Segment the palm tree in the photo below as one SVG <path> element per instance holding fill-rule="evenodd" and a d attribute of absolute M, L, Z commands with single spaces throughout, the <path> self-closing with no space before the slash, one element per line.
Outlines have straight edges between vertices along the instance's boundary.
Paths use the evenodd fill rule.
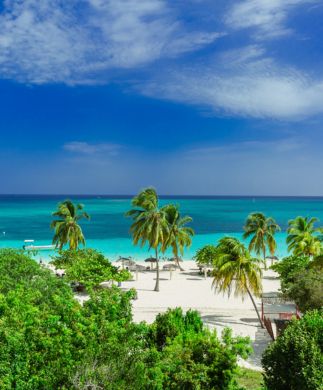
<path fill-rule="evenodd" d="M 230 297 L 232 290 L 235 296 L 242 296 L 243 299 L 247 294 L 250 298 L 257 314 L 260 323 L 263 328 L 263 324 L 257 306 L 254 300 L 253 295 L 260 298 L 262 291 L 262 283 L 261 279 L 262 273 L 259 264 L 260 260 L 256 258 L 252 258 L 249 251 L 245 247 L 239 240 L 233 237 L 223 237 L 220 241 L 217 247 L 216 257 L 214 261 L 213 280 L 212 286 L 216 291 L 225 293 L 226 291 Z"/>
<path fill-rule="evenodd" d="M 264 262 L 266 268 L 266 249 L 268 248 L 271 255 L 273 256 L 275 252 L 277 245 L 275 238 L 275 233 L 281 229 L 272 217 L 267 218 L 263 213 L 253 213 L 248 216 L 245 224 L 243 238 L 246 239 L 251 237 L 251 240 L 249 244 L 249 251 L 254 251 L 258 256 L 262 254 Z"/>
<path fill-rule="evenodd" d="M 160 249 L 165 248 L 165 242 L 167 238 L 169 230 L 164 211 L 159 206 L 159 200 L 155 188 L 146 188 L 133 198 L 131 203 L 134 208 L 127 212 L 126 216 L 132 217 L 133 221 L 130 230 L 133 236 L 133 242 L 135 245 L 139 244 L 143 246 L 148 243 L 149 249 L 153 248 L 155 250 L 156 262 L 156 283 L 154 291 L 159 291 L 159 260 L 158 255 Z"/>
<path fill-rule="evenodd" d="M 170 246 L 171 248 L 177 264 L 181 271 L 183 270 L 179 262 L 179 253 L 182 257 L 184 253 L 184 248 L 190 246 L 192 242 L 192 237 L 194 234 L 194 230 L 186 225 L 192 221 L 192 218 L 188 216 L 181 217 L 179 209 L 177 205 L 170 204 L 163 207 L 162 209 L 165 214 L 166 220 L 169 226 L 169 233 L 167 238 L 164 244 L 163 250 Z"/>
<path fill-rule="evenodd" d="M 298 255 L 303 254 L 307 255 L 311 257 L 315 256 L 320 255 L 322 251 L 322 247 L 321 243 L 322 239 L 321 232 L 322 234 L 322 228 L 317 228 L 313 226 L 319 219 L 312 217 L 314 218 L 304 217 L 299 216 L 293 220 L 288 221 L 289 226 L 287 230 L 288 235 L 286 241 L 288 245 L 288 251 L 292 251 L 294 255 Z"/>
<path fill-rule="evenodd" d="M 57 248 L 62 249 L 65 244 L 69 243 L 69 248 L 73 250 L 78 248 L 80 243 L 85 245 L 85 239 L 81 228 L 78 223 L 82 218 L 89 219 L 91 218 L 87 213 L 83 211 L 84 207 L 81 203 L 76 205 L 70 200 L 65 200 L 59 204 L 56 212 L 52 213 L 53 216 L 59 218 L 52 221 L 50 226 L 54 231 L 53 244 L 55 244 Z"/>

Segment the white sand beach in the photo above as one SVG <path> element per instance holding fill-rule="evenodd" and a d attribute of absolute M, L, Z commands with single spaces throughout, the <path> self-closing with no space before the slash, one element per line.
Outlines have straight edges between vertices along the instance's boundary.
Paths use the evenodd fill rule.
<path fill-rule="evenodd" d="M 138 293 L 138 299 L 133 302 L 134 321 L 139 321 L 153 322 L 157 314 L 165 311 L 169 308 L 181 307 L 185 310 L 192 309 L 198 310 L 205 324 L 211 328 L 216 328 L 219 333 L 226 327 L 230 327 L 235 335 L 247 336 L 251 338 L 254 350 L 254 354 L 245 362 L 241 362 L 244 366 L 256 369 L 261 369 L 261 354 L 271 340 L 266 330 L 261 328 L 251 301 L 247 296 L 244 300 L 233 296 L 229 297 L 221 294 L 215 294 L 212 288 L 212 278 L 199 275 L 195 261 L 186 261 L 181 264 L 186 271 L 173 271 L 170 280 L 170 271 L 160 270 L 160 292 L 153 291 L 155 284 L 156 271 L 138 272 L 138 279 L 121 283 L 124 289 L 135 288 Z M 270 270 L 266 270 L 263 275 L 263 289 L 265 293 L 278 291 L 280 284 L 276 274 Z M 259 310 L 261 310 L 261 301 L 257 299 Z M 161 269 L 164 263 L 161 262 Z"/>

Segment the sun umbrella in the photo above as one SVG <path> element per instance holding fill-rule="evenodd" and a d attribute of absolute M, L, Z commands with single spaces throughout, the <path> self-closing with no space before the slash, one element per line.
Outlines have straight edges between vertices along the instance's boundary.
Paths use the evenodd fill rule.
<path fill-rule="evenodd" d="M 121 262 L 122 264 L 123 269 L 126 265 L 126 267 L 132 266 L 136 264 L 137 263 L 129 258 L 121 257 L 117 260 L 117 262 Z"/>
<path fill-rule="evenodd" d="M 179 257 L 180 258 L 171 257 L 173 258 L 170 258 L 167 260 L 176 262 L 178 259 L 179 262 L 183 262 L 183 259 Z"/>
<path fill-rule="evenodd" d="M 153 269 L 153 263 L 156 263 L 157 262 L 156 258 L 152 257 L 146 259 L 143 261 L 148 262 L 152 263 L 151 264 L 151 269 Z"/>

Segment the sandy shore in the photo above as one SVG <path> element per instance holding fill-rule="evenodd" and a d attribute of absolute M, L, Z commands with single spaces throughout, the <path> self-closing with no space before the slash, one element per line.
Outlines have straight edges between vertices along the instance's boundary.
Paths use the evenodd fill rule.
<path fill-rule="evenodd" d="M 160 271 L 160 292 L 154 292 L 155 280 L 155 271 L 138 272 L 138 280 L 123 282 L 122 287 L 127 289 L 133 287 L 138 291 L 138 299 L 133 302 L 134 321 L 139 321 L 153 322 L 157 314 L 165 311 L 169 308 L 182 307 L 185 311 L 191 308 L 198 310 L 205 324 L 211 328 L 216 328 L 219 333 L 226 327 L 230 327 L 235 335 L 249 336 L 253 342 L 254 354 L 242 365 L 256 369 L 261 369 L 261 354 L 271 340 L 266 331 L 260 328 L 256 313 L 249 298 L 243 299 L 215 294 L 212 288 L 212 278 L 199 275 L 195 262 L 191 261 L 186 261 L 182 264 L 185 271 L 173 271 L 171 276 L 169 271 Z M 280 284 L 276 274 L 272 271 L 265 271 L 263 277 L 263 286 L 264 292 L 273 292 L 278 291 Z M 258 298 L 257 303 L 260 311 L 261 302 Z M 163 264 L 161 261 L 161 269 Z"/>

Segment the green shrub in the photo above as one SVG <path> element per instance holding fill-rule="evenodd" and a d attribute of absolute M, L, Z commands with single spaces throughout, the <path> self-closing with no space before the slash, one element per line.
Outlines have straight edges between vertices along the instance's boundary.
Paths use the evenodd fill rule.
<path fill-rule="evenodd" d="M 190 390 L 203 389 L 207 390 L 212 389 L 217 389 L 226 390 L 239 388 L 236 381 L 237 369 L 237 357 L 240 356 L 246 357 L 249 352 L 249 343 L 247 339 L 243 338 L 233 338 L 231 334 L 231 330 L 227 329 L 223 332 L 222 338 L 218 338 L 215 332 L 204 329 L 203 331 L 180 334 L 170 343 L 166 345 L 161 354 L 161 359 L 158 365 L 164 375 L 163 382 L 163 389 L 181 389 Z"/>
<path fill-rule="evenodd" d="M 85 345 L 85 341 L 80 320 L 80 306 L 74 299 L 70 288 L 61 280 L 57 278 L 50 272 L 41 268 L 36 262 L 21 253 L 10 250 L 0 250 L 0 274 L 5 277 L 0 277 L 0 389 L 31 389 L 64 388 L 75 367 L 75 362 L 81 358 Z"/>
<path fill-rule="evenodd" d="M 201 332 L 203 328 L 203 324 L 200 316 L 197 311 L 188 310 L 184 315 L 181 308 L 176 308 L 174 309 L 168 309 L 167 312 L 157 315 L 155 321 L 151 327 L 150 336 L 153 343 L 158 349 L 164 348 L 167 342 L 171 342 L 175 337 L 182 333 L 186 333 L 191 331 L 196 333 Z"/>
<path fill-rule="evenodd" d="M 288 297 L 295 302 L 301 311 L 304 312 L 315 309 L 319 309 L 323 308 L 323 269 L 311 268 L 304 271 L 297 273 L 294 277 L 294 283 L 290 285 L 288 292 Z"/>
<path fill-rule="evenodd" d="M 263 356 L 262 362 L 264 370 L 264 380 L 265 384 L 269 390 L 299 390 L 303 389 L 310 390 L 323 390 L 323 316 L 322 312 L 316 311 L 306 313 L 301 320 L 293 320 L 279 337 L 268 347 Z"/>
<path fill-rule="evenodd" d="M 210 266 L 214 263 L 213 262 L 216 257 L 217 249 L 217 247 L 213 245 L 207 245 L 199 249 L 194 257 L 198 266 Z"/>
<path fill-rule="evenodd" d="M 52 389 L 90 389 L 101 388 L 109 390 L 219 389 L 224 390 L 236 389 L 237 360 L 239 356 L 246 357 L 250 351 L 249 339 L 239 337 L 233 338 L 229 330 L 224 331 L 222 338 L 204 328 L 200 317 L 196 311 L 189 311 L 185 314 L 179 309 L 169 310 L 164 314 L 159 315 L 153 325 L 135 324 L 132 320 L 131 300 L 134 291 L 123 292 L 116 287 L 105 289 L 91 289 L 90 299 L 82 306 L 75 300 L 69 284 L 63 279 L 55 277 L 51 272 L 41 267 L 33 260 L 20 252 L 8 250 L 0 250 L 0 270 L 2 277 L 0 281 L 0 388 L 29 390 Z M 70 256 L 63 259 L 66 266 L 71 267 Z"/>
<path fill-rule="evenodd" d="M 181 308 L 170 309 L 166 312 L 157 316 L 149 331 L 150 345 L 151 351 L 155 346 L 159 353 L 155 364 L 147 373 L 148 379 L 153 374 L 159 377 L 161 382 L 160 387 L 154 387 L 152 381 L 147 388 L 158 389 L 183 389 L 187 390 L 194 389 L 237 389 L 236 377 L 237 371 L 237 361 L 238 355 L 246 358 L 251 351 L 249 339 L 240 337 L 233 338 L 231 330 L 227 329 L 222 333 L 222 338 L 218 338 L 215 331 L 211 332 L 204 327 L 198 312 L 189 310 L 184 314 Z M 147 379 L 146 385 L 150 383 Z"/>
<path fill-rule="evenodd" d="M 310 258 L 307 256 L 296 256 L 292 255 L 284 258 L 280 261 L 270 267 L 280 275 L 281 289 L 282 293 L 288 293 L 289 288 L 291 284 L 295 283 L 295 276 L 299 273 L 305 271 L 310 262 Z"/>
<path fill-rule="evenodd" d="M 294 301 L 302 312 L 306 312 L 307 310 L 320 309 L 323 305 L 323 278 L 322 257 L 317 257 L 312 260 L 308 257 L 289 256 L 285 258 L 280 262 L 271 267 L 279 273 L 280 277 L 282 294 L 285 298 Z"/>
<path fill-rule="evenodd" d="M 101 253 L 93 249 L 78 249 L 76 250 L 70 250 L 60 251 L 58 256 L 53 257 L 52 263 L 58 268 L 63 268 L 65 271 L 65 279 L 71 282 L 77 282 L 83 285 L 88 289 L 91 289 L 98 286 L 101 282 L 113 280 L 119 282 L 130 279 L 131 275 L 127 270 L 119 270 L 111 264 L 111 262 Z"/>

